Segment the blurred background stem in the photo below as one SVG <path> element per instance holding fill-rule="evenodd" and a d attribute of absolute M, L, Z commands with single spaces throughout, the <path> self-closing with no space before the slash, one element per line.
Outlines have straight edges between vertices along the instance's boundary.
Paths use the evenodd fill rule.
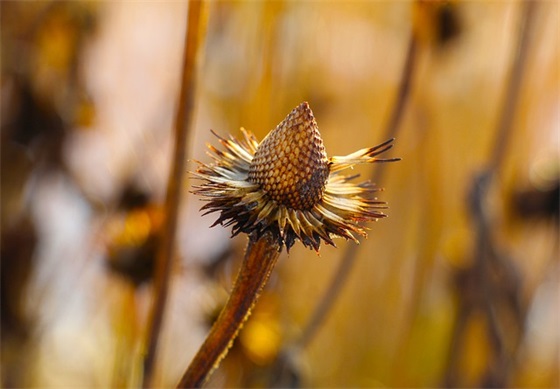
<path fill-rule="evenodd" d="M 510 142 L 513 122 L 518 101 L 521 84 L 527 61 L 527 54 L 529 46 L 535 10 L 537 2 L 529 0 L 525 0 L 522 5 L 522 12 L 519 30 L 518 40 L 512 61 L 512 65 L 506 87 L 503 106 L 500 115 L 496 138 L 490 156 L 488 170 L 494 173 L 499 169 L 502 164 Z"/>
<path fill-rule="evenodd" d="M 353 268 L 358 250 L 358 245 L 348 244 L 341 258 L 340 263 L 324 293 L 303 330 L 301 338 L 299 339 L 298 346 L 304 348 L 311 342 L 320 328 L 334 304 L 338 295 L 344 286 Z M 395 137 L 402 121 L 407 103 L 409 99 L 411 86 L 416 63 L 417 43 L 417 39 L 413 31 L 408 44 L 407 52 L 398 90 L 396 100 L 384 133 L 381 139 L 389 139 Z M 381 165 L 372 171 L 370 179 L 376 184 L 383 180 L 384 165 Z M 357 237 L 361 241 L 364 239 Z"/>
<path fill-rule="evenodd" d="M 189 2 L 183 61 L 183 68 L 180 91 L 174 124 L 174 149 L 167 187 L 165 206 L 165 218 L 162 237 L 156 259 L 156 269 L 154 287 L 154 298 L 150 313 L 145 347 L 143 383 L 143 387 L 150 387 L 153 383 L 154 367 L 169 287 L 170 274 L 172 267 L 175 250 L 175 240 L 182 189 L 184 185 L 183 176 L 186 159 L 185 151 L 187 139 L 193 121 L 195 102 L 196 76 L 197 59 L 201 47 L 203 47 L 204 29 L 206 25 L 203 1 L 195 0 Z"/>
<path fill-rule="evenodd" d="M 461 369 L 461 357 L 466 346 L 465 341 L 468 324 L 473 321 L 476 313 L 482 314 L 491 355 L 488 365 L 479 380 L 478 385 L 488 387 L 507 387 L 512 367 L 515 363 L 517 351 L 525 334 L 526 326 L 527 308 L 521 298 L 523 285 L 522 275 L 516 265 L 500 246 L 496 240 L 496 233 L 500 228 L 495 221 L 488 203 L 490 197 L 491 189 L 495 184 L 512 138 L 513 122 L 520 97 L 520 90 L 527 61 L 536 2 L 527 0 L 521 4 L 521 10 L 517 40 L 514 50 L 509 75 L 506 81 L 504 98 L 497 125 L 496 136 L 488 160 L 487 167 L 473 177 L 469 195 L 469 212 L 472 216 L 476 239 L 472 254 L 472 264 L 458 273 L 456 280 L 456 288 L 459 307 L 450 342 L 444 380 L 445 387 L 456 387 L 464 385 L 464 379 Z"/>

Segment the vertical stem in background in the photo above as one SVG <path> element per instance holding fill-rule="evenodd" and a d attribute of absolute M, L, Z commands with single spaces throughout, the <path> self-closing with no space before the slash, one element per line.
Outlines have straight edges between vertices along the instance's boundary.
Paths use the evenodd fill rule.
<path fill-rule="evenodd" d="M 205 15 L 202 1 L 198 0 L 189 1 L 187 26 L 186 30 L 181 85 L 174 126 L 174 149 L 167 187 L 165 207 L 165 218 L 163 230 L 157 255 L 154 286 L 154 299 L 148 319 L 148 327 L 145 347 L 143 387 L 149 387 L 152 383 L 155 361 L 169 287 L 169 282 L 175 248 L 175 241 L 179 208 L 183 184 L 183 172 L 185 168 L 185 152 L 187 136 L 192 125 L 195 100 L 195 90 L 197 55 L 204 37 Z"/>
<path fill-rule="evenodd" d="M 532 0 L 526 0 L 523 5 L 518 41 L 509 78 L 507 83 L 504 104 L 502 108 L 497 131 L 497 135 L 492 152 L 490 156 L 489 171 L 494 171 L 498 169 L 503 161 L 509 142 L 515 110 L 517 104 L 519 99 L 519 93 L 523 74 L 525 69 L 527 53 L 530 39 L 530 33 L 533 22 L 533 16 L 536 2 Z"/>
<path fill-rule="evenodd" d="M 497 229 L 488 214 L 485 205 L 490 187 L 496 178 L 503 163 L 511 138 L 516 107 L 519 101 L 519 94 L 525 68 L 537 2 L 530 0 L 525 0 L 521 10 L 518 40 L 512 62 L 509 76 L 506 82 L 504 100 L 496 130 L 496 136 L 486 168 L 473 179 L 471 191 L 469 196 L 470 206 L 469 212 L 473 215 L 473 221 L 477 239 L 473 252 L 474 263 L 460 275 L 469 282 L 468 287 L 475 284 L 478 294 L 474 297 L 470 296 L 460 288 L 458 297 L 461 309 L 453 325 L 443 383 L 447 387 L 455 387 L 462 384 L 460 370 L 460 356 L 464 351 L 461 346 L 470 311 L 479 310 L 484 314 L 488 327 L 488 334 L 494 355 L 490 360 L 487 373 L 481 379 L 481 386 L 503 387 L 507 385 L 511 369 L 515 364 L 515 357 L 525 331 L 526 309 L 520 302 L 521 289 L 517 269 L 507 256 L 501 253 L 492 233 Z M 504 332 L 503 328 L 518 326 L 519 330 L 514 340 Z M 509 314 L 507 326 L 503 326 L 497 313 Z M 500 275 L 499 279 L 491 278 L 491 271 Z M 506 347 L 507 339 L 511 345 Z"/>
<path fill-rule="evenodd" d="M 232 291 L 228 300 L 205 340 L 178 384 L 177 388 L 201 387 L 227 353 L 243 324 L 249 316 L 277 261 L 281 248 L 278 238 L 270 232 L 266 232 L 260 239 L 256 240 L 250 237 L 247 249 Z"/>
<path fill-rule="evenodd" d="M 303 348 L 307 346 L 313 338 L 324 321 L 346 281 L 354 264 L 358 247 L 357 245 L 348 245 L 330 283 L 303 331 L 298 346 Z M 402 120 L 408 98 L 410 94 L 410 89 L 415 66 L 416 55 L 418 43 L 414 32 L 412 32 L 402 73 L 396 100 L 388 123 L 384 134 L 383 139 L 393 138 L 396 134 Z M 382 165 L 372 172 L 371 180 L 377 184 L 382 178 L 384 169 Z M 359 237 L 360 241 L 363 239 Z"/>

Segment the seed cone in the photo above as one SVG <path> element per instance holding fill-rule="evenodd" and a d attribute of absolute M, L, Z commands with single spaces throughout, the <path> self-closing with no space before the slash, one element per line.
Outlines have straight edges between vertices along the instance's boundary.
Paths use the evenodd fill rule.
<path fill-rule="evenodd" d="M 373 147 L 362 149 L 345 156 L 335 156 L 328 158 L 313 114 L 308 104 L 304 102 L 298 105 L 260 144 L 252 133 L 242 129 L 243 139 L 237 139 L 230 136 L 228 140 L 217 135 L 224 152 L 209 144 L 210 155 L 215 161 L 211 164 L 200 163 L 193 176 L 203 182 L 194 188 L 194 193 L 202 196 L 207 203 L 201 208 L 208 213 L 218 212 L 219 216 L 213 225 L 232 226 L 232 236 L 242 232 L 260 237 L 267 231 L 271 231 L 281 245 L 289 250 L 298 239 L 306 246 L 319 252 L 321 242 L 334 246 L 333 237 L 341 237 L 359 242 L 355 235 L 367 235 L 360 222 L 375 220 L 386 216 L 381 210 L 386 208 L 385 202 L 376 200 L 375 194 L 379 189 L 370 182 L 352 183 L 356 175 L 346 176 L 340 172 L 358 164 L 395 161 L 399 158 L 382 159 L 377 157 L 392 147 L 392 139 Z"/>
<path fill-rule="evenodd" d="M 284 120 L 272 131 L 265 138 L 258 147 L 249 169 L 249 181 L 259 184 L 264 192 L 268 194 L 273 201 L 296 210 L 309 210 L 322 199 L 325 187 L 329 174 L 329 164 L 323 143 L 313 114 L 307 102 L 303 102 L 289 113 Z"/>

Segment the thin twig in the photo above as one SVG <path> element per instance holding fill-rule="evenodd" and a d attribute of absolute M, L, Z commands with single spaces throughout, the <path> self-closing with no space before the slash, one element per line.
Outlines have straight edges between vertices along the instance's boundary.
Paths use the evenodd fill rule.
<path fill-rule="evenodd" d="M 249 316 L 276 263 L 280 253 L 281 245 L 278 238 L 271 232 L 265 232 L 259 240 L 250 237 L 245 256 L 237 276 L 233 289 L 227 302 L 213 326 L 209 334 L 178 384 L 177 388 L 184 388 L 201 387 L 206 381 L 210 375 L 227 353 L 243 324 Z"/>
<path fill-rule="evenodd" d="M 203 2 L 199 0 L 194 0 L 189 2 L 183 61 L 182 81 L 174 125 L 174 152 L 167 187 L 163 233 L 157 255 L 154 286 L 154 299 L 149 317 L 146 344 L 146 353 L 144 359 L 144 371 L 142 387 L 146 388 L 152 385 L 155 361 L 169 287 L 169 282 L 175 249 L 175 241 L 180 202 L 183 185 L 183 172 L 186 159 L 185 150 L 188 133 L 192 125 L 195 101 L 196 72 L 197 56 L 204 37 L 205 17 Z"/>
<path fill-rule="evenodd" d="M 333 306 L 336 299 L 344 285 L 355 263 L 358 245 L 347 245 L 346 249 L 341 259 L 339 266 L 335 272 L 325 292 L 304 329 L 297 345 L 303 348 L 309 344 L 316 334 Z M 417 45 L 417 39 L 413 31 L 408 46 L 407 53 L 396 100 L 384 134 L 382 138 L 387 139 L 394 138 L 400 126 L 408 99 L 410 91 L 416 60 Z M 381 182 L 385 169 L 381 166 L 374 170 L 371 176 L 372 181 L 376 183 Z M 359 237 L 360 243 L 363 239 Z"/>

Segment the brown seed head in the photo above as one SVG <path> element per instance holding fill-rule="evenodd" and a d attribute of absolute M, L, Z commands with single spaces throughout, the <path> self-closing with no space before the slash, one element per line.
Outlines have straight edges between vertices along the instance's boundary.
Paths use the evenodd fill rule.
<path fill-rule="evenodd" d="M 315 118 L 307 102 L 303 102 L 290 113 L 260 144 L 250 165 L 249 174 L 249 181 L 259 184 L 268 195 L 278 203 L 297 210 L 309 210 L 322 199 L 329 172 L 328 160 Z"/>

